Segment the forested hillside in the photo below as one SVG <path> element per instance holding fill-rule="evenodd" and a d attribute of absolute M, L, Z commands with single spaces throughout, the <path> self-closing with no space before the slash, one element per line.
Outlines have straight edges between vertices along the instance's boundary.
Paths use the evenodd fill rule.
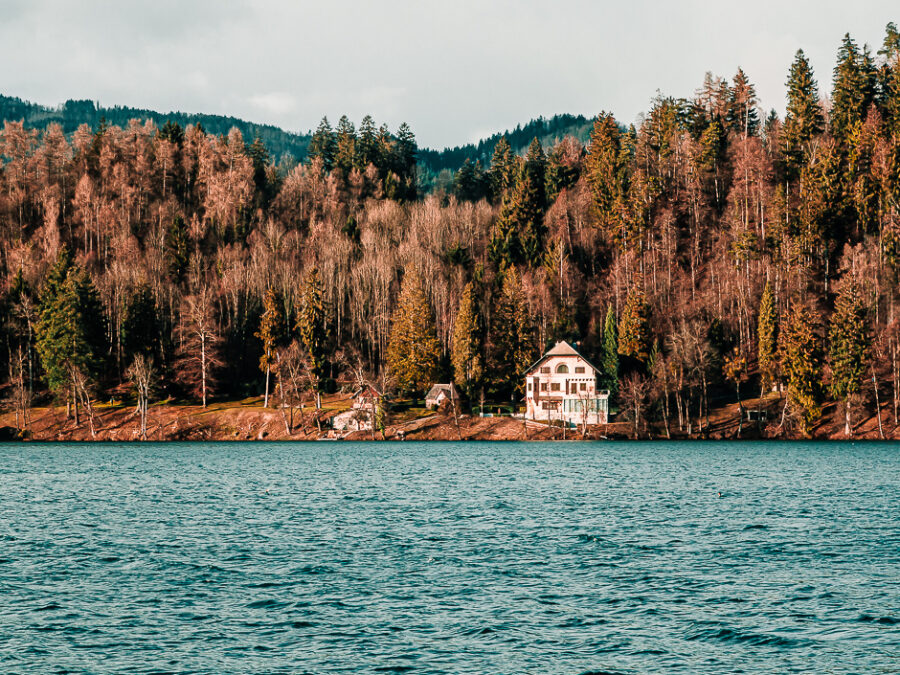
<path fill-rule="evenodd" d="M 184 127 L 191 125 L 199 125 L 210 134 L 225 135 L 233 128 L 237 128 L 246 139 L 252 141 L 259 137 L 277 163 L 286 153 L 296 161 L 304 159 L 310 135 L 290 133 L 272 125 L 256 124 L 228 116 L 177 112 L 161 113 L 156 111 L 120 106 L 102 107 L 89 100 L 69 100 L 57 107 L 49 107 L 25 101 L 19 98 L 0 95 L 0 120 L 16 122 L 21 120 L 26 128 L 42 130 L 52 123 L 58 124 L 66 135 L 73 134 L 83 123 L 96 130 L 102 123 L 124 127 L 132 120 L 151 121 L 160 128 L 170 121 Z"/>
<path fill-rule="evenodd" d="M 535 137 L 520 156 L 505 138 L 494 143 L 489 163 L 465 162 L 447 189 L 422 197 L 417 174 L 418 147 L 408 126 L 389 130 L 366 117 L 357 129 L 344 117 L 333 130 L 324 120 L 310 139 L 307 159 L 296 167 L 274 162 L 271 149 L 233 128 L 225 137 L 193 125 L 138 123 L 78 128 L 70 137 L 55 123 L 40 132 L 7 121 L 0 136 L 0 265 L 5 396 L 18 411 L 43 395 L 85 406 L 116 393 L 145 401 L 170 396 L 199 401 L 267 392 L 288 406 L 344 383 L 368 381 L 385 390 L 420 395 L 433 381 L 453 378 L 470 399 L 505 401 L 521 396 L 522 371 L 555 340 L 576 341 L 601 368 L 623 414 L 640 434 L 647 423 L 702 434 L 712 404 L 781 387 L 785 405 L 775 422 L 786 434 L 812 434 L 827 403 L 838 402 L 849 426 L 884 402 L 884 426 L 896 429 L 900 390 L 900 317 L 896 316 L 900 232 L 900 35 L 892 23 L 874 51 L 846 36 L 838 50 L 829 96 L 801 50 L 787 67 L 787 116 L 763 115 L 752 82 L 742 70 L 727 79 L 707 75 L 693 97 L 656 97 L 638 126 L 627 126 L 603 112 L 593 120 L 587 144 L 570 135 L 546 147 Z"/>

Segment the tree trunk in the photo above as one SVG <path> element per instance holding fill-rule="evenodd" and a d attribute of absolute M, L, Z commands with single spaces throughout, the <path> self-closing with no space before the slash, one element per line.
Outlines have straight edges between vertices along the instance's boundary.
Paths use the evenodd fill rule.
<path fill-rule="evenodd" d="M 270 366 L 267 365 L 266 370 L 265 388 L 264 399 L 264 408 L 269 408 L 269 397 L 270 375 Z"/>

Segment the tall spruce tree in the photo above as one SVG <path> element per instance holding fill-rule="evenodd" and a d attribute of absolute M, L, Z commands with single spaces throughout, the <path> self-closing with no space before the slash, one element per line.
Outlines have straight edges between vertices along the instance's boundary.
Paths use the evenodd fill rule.
<path fill-rule="evenodd" d="M 758 322 L 758 363 L 760 378 L 760 385 L 763 392 L 767 391 L 771 386 L 777 374 L 778 358 L 777 350 L 778 346 L 778 317 L 774 294 L 771 283 L 767 281 L 760 302 Z"/>
<path fill-rule="evenodd" d="M 590 138 L 589 153 L 585 160 L 585 172 L 588 184 L 591 190 L 593 209 L 601 229 L 609 236 L 614 238 L 619 235 L 621 227 L 621 216 L 624 200 L 624 194 L 621 133 L 615 120 L 611 114 L 601 113 L 594 123 Z"/>
<path fill-rule="evenodd" d="M 830 391 L 833 397 L 843 402 L 845 415 L 845 435 L 851 436 L 851 398 L 858 393 L 865 372 L 871 340 L 871 331 L 869 323 L 868 309 L 858 284 L 848 282 L 841 290 L 838 296 L 829 331 L 829 358 L 832 374 L 830 385 Z"/>
<path fill-rule="evenodd" d="M 476 388 L 480 385 L 484 375 L 484 367 L 482 349 L 482 329 L 475 295 L 473 282 L 469 282 L 464 289 L 454 325 L 451 347 L 451 359 L 456 383 L 466 394 L 470 401 Z"/>
<path fill-rule="evenodd" d="M 747 137 L 756 135 L 759 128 L 758 105 L 759 103 L 755 88 L 743 70 L 739 68 L 734 78 L 729 97 L 729 105 L 727 121 L 730 130 L 740 136 Z"/>
<path fill-rule="evenodd" d="M 618 339 L 618 354 L 634 360 L 642 367 L 646 365 L 649 359 L 651 344 L 650 315 L 650 307 L 647 302 L 639 280 L 630 290 L 627 299 L 619 324 Z"/>
<path fill-rule="evenodd" d="M 885 121 L 887 134 L 893 133 L 896 137 L 900 137 L 900 31 L 892 21 L 886 28 L 886 33 L 882 47 L 878 53 L 883 61 L 878 77 L 879 81 L 879 94 L 878 98 Z"/>
<path fill-rule="evenodd" d="M 532 318 L 529 313 L 520 278 L 515 266 L 503 269 L 501 290 L 492 319 L 491 342 L 491 375 L 496 394 L 502 396 L 508 395 L 514 392 L 521 392 L 524 386 L 524 371 L 538 356 Z"/>
<path fill-rule="evenodd" d="M 340 119 L 335 131 L 336 142 L 335 151 L 334 166 L 342 171 L 346 177 L 354 167 L 356 159 L 356 148 L 357 138 L 355 128 L 353 124 L 345 114 Z"/>
<path fill-rule="evenodd" d="M 830 114 L 830 125 L 832 134 L 839 143 L 846 145 L 848 138 L 855 126 L 863 122 L 870 106 L 875 99 L 877 80 L 877 71 L 867 48 L 861 51 L 850 35 L 846 33 L 839 51 L 835 68 L 832 95 L 832 106 Z"/>
<path fill-rule="evenodd" d="M 379 162 L 378 142 L 377 133 L 374 121 L 371 115 L 366 115 L 363 119 L 360 125 L 358 139 L 356 145 L 356 157 L 355 166 L 364 172 L 369 163 L 378 166 Z"/>
<path fill-rule="evenodd" d="M 797 51 L 787 83 L 788 91 L 787 113 L 782 133 L 783 150 L 788 171 L 796 172 L 804 161 L 807 146 L 811 139 L 822 131 L 824 124 L 824 117 L 819 98 L 818 86 L 808 60 L 802 50 Z"/>
<path fill-rule="evenodd" d="M 821 402 L 822 356 L 821 340 L 819 335 L 820 323 L 818 314 L 806 305 L 796 302 L 788 313 L 779 341 L 779 354 L 782 370 L 787 380 L 787 403 L 790 410 L 798 420 L 801 433 L 807 438 L 810 434 L 813 426 L 822 414 Z"/>
<path fill-rule="evenodd" d="M 121 328 L 121 339 L 125 362 L 130 363 L 135 355 L 140 354 L 157 360 L 161 358 L 162 348 L 161 333 L 162 327 L 152 290 L 148 284 L 141 284 L 131 294 L 125 304 Z"/>
<path fill-rule="evenodd" d="M 67 249 L 63 249 L 49 275 L 42 294 L 36 333 L 36 346 L 51 391 L 67 400 L 70 394 L 77 407 L 78 394 L 76 387 L 80 381 L 89 380 L 97 375 L 103 356 L 104 338 L 103 311 L 99 296 L 87 273 L 73 263 Z"/>
<path fill-rule="evenodd" d="M 329 352 L 330 330 L 328 322 L 328 304 L 317 268 L 312 268 L 308 274 L 304 282 L 301 294 L 299 311 L 296 326 L 302 348 L 307 361 L 312 383 L 316 393 L 317 408 L 321 406 L 321 394 L 323 390 L 326 362 Z"/>
<path fill-rule="evenodd" d="M 337 140 L 334 132 L 328 121 L 327 117 L 323 117 L 318 127 L 312 136 L 308 147 L 307 154 L 310 160 L 317 158 L 321 159 L 325 171 L 328 172 L 333 168 L 337 151 Z"/>
<path fill-rule="evenodd" d="M 434 314 L 427 298 L 421 277 L 415 268 L 409 268 L 403 278 L 400 297 L 392 318 L 390 337 L 387 352 L 387 363 L 401 391 L 415 395 L 421 394 L 438 380 L 441 370 L 441 346 L 436 334 Z"/>
<path fill-rule="evenodd" d="M 601 357 L 600 362 L 601 371 L 600 380 L 600 386 L 614 394 L 618 387 L 618 372 L 619 368 L 617 323 L 613 306 L 611 305 L 607 309 L 604 325 Z"/>
<path fill-rule="evenodd" d="M 514 187 L 517 173 L 517 159 L 513 152 L 507 139 L 503 135 L 494 147 L 489 173 L 489 180 L 493 199 L 499 201 Z"/>
<path fill-rule="evenodd" d="M 275 288 L 269 287 L 264 298 L 263 313 L 261 317 L 259 330 L 254 335 L 262 342 L 262 351 L 259 363 L 260 370 L 265 373 L 264 407 L 268 408 L 270 385 L 270 376 L 272 367 L 277 365 L 277 350 L 283 344 L 286 332 L 283 305 Z"/>

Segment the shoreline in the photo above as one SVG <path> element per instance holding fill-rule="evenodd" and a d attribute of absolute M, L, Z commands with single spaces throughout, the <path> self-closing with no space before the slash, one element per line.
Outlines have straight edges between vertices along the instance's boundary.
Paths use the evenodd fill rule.
<path fill-rule="evenodd" d="M 324 401 L 322 410 L 294 409 L 294 426 L 288 431 L 290 413 L 274 408 L 264 408 L 260 398 L 213 402 L 206 409 L 198 405 L 162 403 L 149 407 L 146 441 L 141 439 L 140 420 L 132 404 L 96 405 L 94 412 L 94 434 L 86 414 L 82 414 L 79 426 L 67 418 L 64 407 L 37 407 L 30 410 L 29 429 L 23 438 L 18 432 L 14 413 L 0 413 L 0 442 L 308 442 L 363 441 L 508 442 L 647 441 L 863 441 L 888 442 L 900 439 L 900 426 L 894 427 L 892 416 L 882 411 L 884 439 L 880 433 L 875 415 L 859 419 L 850 439 L 843 434 L 843 419 L 834 406 L 828 409 L 810 439 L 790 433 L 772 423 L 764 427 L 745 421 L 738 436 L 738 405 L 734 404 L 711 410 L 709 426 L 700 433 L 689 434 L 670 427 L 670 438 L 661 423 L 655 423 L 637 439 L 633 438 L 633 426 L 625 420 L 586 428 L 566 429 L 512 417 L 483 417 L 461 414 L 456 418 L 448 412 L 427 412 L 421 409 L 412 409 L 394 416 L 384 433 L 368 431 L 334 432 L 327 429 L 329 419 L 349 409 L 350 401 L 345 397 L 336 396 Z"/>

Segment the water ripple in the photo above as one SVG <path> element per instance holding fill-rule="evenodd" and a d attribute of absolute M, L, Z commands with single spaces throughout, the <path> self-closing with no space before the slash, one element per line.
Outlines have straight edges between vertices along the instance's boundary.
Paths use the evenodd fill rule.
<path fill-rule="evenodd" d="M 142 674 L 463 673 L 564 673 L 568 675 L 632 675 L 638 673 L 827 673 L 897 672 L 900 616 L 896 582 L 900 569 L 900 456 L 891 444 L 433 444 L 0 445 L 0 672 L 12 674 L 125 672 Z"/>

